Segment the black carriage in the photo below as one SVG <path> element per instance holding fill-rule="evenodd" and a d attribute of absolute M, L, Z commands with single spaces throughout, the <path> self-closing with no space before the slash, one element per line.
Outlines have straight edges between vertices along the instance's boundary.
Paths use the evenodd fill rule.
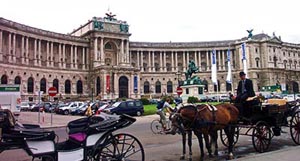
<path fill-rule="evenodd" d="M 250 103 L 244 107 L 246 111 L 244 112 L 248 114 L 241 117 L 236 125 L 231 125 L 236 127 L 235 137 L 234 144 L 236 144 L 240 135 L 252 136 L 252 143 L 256 151 L 261 153 L 267 151 L 271 142 L 271 141 L 274 136 L 280 136 L 282 131 L 282 127 L 290 127 L 290 134 L 295 144 L 300 145 L 300 106 L 298 101 L 290 102 L 282 104 L 275 101 L 283 102 L 277 99 L 272 99 L 274 100 L 269 100 L 269 103 L 260 103 L 256 104 Z M 221 140 L 224 145 L 228 147 L 227 138 L 223 131 L 221 131 Z"/>
<path fill-rule="evenodd" d="M 49 131 L 42 129 L 37 125 L 27 125 L 17 124 L 9 110 L 0 110 L 0 153 L 6 150 L 17 149 L 24 149 L 28 155 L 32 156 L 33 160 L 53 161 L 78 160 L 94 161 L 99 160 L 99 161 L 106 160 L 139 160 L 144 161 L 145 159 L 143 146 L 137 138 L 131 134 L 123 133 L 114 134 L 113 132 L 117 130 L 128 126 L 135 122 L 136 119 L 127 115 L 119 115 L 121 116 L 103 114 L 91 117 L 75 120 L 68 123 L 68 131 L 69 137 L 66 141 L 58 143 L 55 142 L 56 135 L 53 131 Z"/>

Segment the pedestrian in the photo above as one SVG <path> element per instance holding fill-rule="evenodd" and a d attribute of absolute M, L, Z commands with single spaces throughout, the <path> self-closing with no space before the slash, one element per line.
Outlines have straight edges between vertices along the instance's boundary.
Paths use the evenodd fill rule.
<path fill-rule="evenodd" d="M 90 104 L 90 103 L 87 104 L 87 108 L 85 114 L 85 115 L 89 117 L 90 116 L 92 116 L 92 110 Z"/>

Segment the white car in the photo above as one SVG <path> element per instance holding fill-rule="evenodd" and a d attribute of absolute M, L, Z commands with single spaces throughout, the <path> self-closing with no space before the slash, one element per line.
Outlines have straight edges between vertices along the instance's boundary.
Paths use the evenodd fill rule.
<path fill-rule="evenodd" d="M 300 99 L 300 94 L 294 94 L 296 95 L 292 94 L 290 94 L 285 96 L 282 98 L 288 101 L 288 102 L 293 101 L 299 99 Z"/>
<path fill-rule="evenodd" d="M 69 115 L 72 110 L 73 109 L 77 108 L 83 104 L 85 103 L 82 102 L 71 102 L 66 105 L 67 106 L 59 107 L 59 108 L 57 112 L 58 113 L 66 115 Z"/>
<path fill-rule="evenodd" d="M 30 111 L 31 109 L 32 108 L 30 103 L 26 102 L 21 102 L 20 109 L 20 111 Z"/>

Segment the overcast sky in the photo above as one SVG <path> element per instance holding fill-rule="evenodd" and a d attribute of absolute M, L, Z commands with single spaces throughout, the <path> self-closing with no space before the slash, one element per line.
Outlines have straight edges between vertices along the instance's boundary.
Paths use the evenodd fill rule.
<path fill-rule="evenodd" d="M 0 17 L 34 27 L 60 33 L 69 33 L 95 16 L 100 17 L 104 17 L 108 10 L 117 15 L 117 19 L 126 21 L 130 26 L 129 31 L 132 35 L 130 41 L 169 42 L 213 41 L 220 40 L 228 40 L 239 39 L 248 35 L 246 30 L 250 29 L 254 29 L 253 34 L 265 33 L 271 36 L 274 31 L 276 35 L 281 37 L 284 42 L 296 43 L 300 43 L 300 1 L 298 0 L 1 0 Z"/>

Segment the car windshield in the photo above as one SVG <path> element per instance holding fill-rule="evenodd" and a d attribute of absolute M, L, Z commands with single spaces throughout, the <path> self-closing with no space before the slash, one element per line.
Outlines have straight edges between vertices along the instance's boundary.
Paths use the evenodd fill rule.
<path fill-rule="evenodd" d="M 117 102 L 113 104 L 112 107 L 118 107 L 120 103 L 121 104 L 123 102 Z"/>

